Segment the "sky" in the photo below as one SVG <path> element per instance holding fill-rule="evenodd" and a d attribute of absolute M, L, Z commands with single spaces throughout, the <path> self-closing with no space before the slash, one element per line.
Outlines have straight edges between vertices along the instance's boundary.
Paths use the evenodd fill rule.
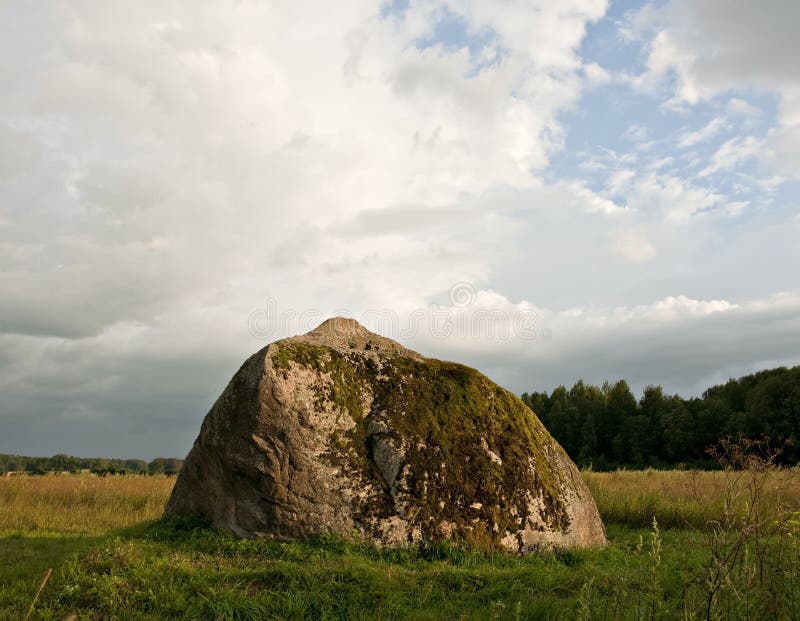
<path fill-rule="evenodd" d="M 245 358 L 275 339 L 310 330 L 327 316 L 346 315 L 426 355 L 470 364 L 516 393 L 626 378 L 636 392 L 651 383 L 685 396 L 758 369 L 800 363 L 800 181 L 800 2 L 787 1 L 425 0 L 310 2 L 56 1 L 0 4 L 0 453 L 129 457 L 184 456 L 206 413 Z"/>

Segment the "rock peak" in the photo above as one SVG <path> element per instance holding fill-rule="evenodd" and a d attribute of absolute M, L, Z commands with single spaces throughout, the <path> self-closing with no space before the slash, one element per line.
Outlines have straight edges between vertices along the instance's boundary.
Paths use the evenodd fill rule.
<path fill-rule="evenodd" d="M 318 326 L 306 334 L 288 339 L 314 343 L 342 351 L 360 350 L 379 356 L 386 354 L 395 355 L 403 355 L 415 358 L 422 358 L 419 354 L 407 349 L 392 339 L 380 335 L 369 330 L 355 319 L 343 317 L 334 317 L 324 321 Z"/>
<path fill-rule="evenodd" d="M 345 333 L 350 334 L 367 334 L 371 332 L 356 320 L 348 317 L 337 316 L 328 319 L 324 321 L 311 332 L 322 332 L 326 331 L 337 334 Z"/>

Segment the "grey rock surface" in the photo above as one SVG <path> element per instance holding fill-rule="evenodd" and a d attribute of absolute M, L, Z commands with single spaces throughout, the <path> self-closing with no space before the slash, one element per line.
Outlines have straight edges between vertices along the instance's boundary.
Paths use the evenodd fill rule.
<path fill-rule="evenodd" d="M 453 538 L 485 549 L 504 548 L 522 553 L 538 548 L 599 546 L 605 543 L 604 530 L 595 503 L 574 465 L 525 404 L 478 372 L 459 364 L 428 359 L 368 330 L 353 320 L 335 318 L 307 334 L 272 343 L 245 361 L 206 416 L 198 437 L 183 466 L 165 511 L 167 515 L 200 514 L 241 536 L 290 540 L 325 532 L 347 536 L 357 534 L 379 545 L 402 546 Z"/>

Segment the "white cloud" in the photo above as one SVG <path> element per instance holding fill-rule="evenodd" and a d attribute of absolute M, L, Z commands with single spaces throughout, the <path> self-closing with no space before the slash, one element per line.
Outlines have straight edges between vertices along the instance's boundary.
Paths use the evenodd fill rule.
<path fill-rule="evenodd" d="M 620 230 L 612 233 L 611 238 L 611 252 L 627 261 L 634 263 L 642 263 L 654 257 L 656 253 L 656 249 L 649 241 L 641 231 L 633 230 Z"/>
<path fill-rule="evenodd" d="M 648 127 L 638 124 L 631 124 L 626 130 L 623 135 L 624 138 L 637 142 L 640 142 L 647 139 L 652 134 Z"/>
<path fill-rule="evenodd" d="M 800 90 L 796 87 L 800 79 L 800 66 L 794 61 L 800 51 L 800 45 L 793 25 L 800 20 L 800 4 L 791 0 L 776 0 L 767 7 L 744 0 L 710 0 L 703 2 L 688 0 L 671 0 L 657 9 L 648 5 L 629 20 L 628 28 L 643 40 L 654 33 L 650 40 L 646 72 L 630 78 L 632 84 L 655 91 L 666 86 L 671 87 L 674 95 L 670 105 L 677 108 L 731 93 L 757 91 L 775 93 L 780 97 L 779 124 L 770 135 L 767 146 L 774 152 L 774 157 L 766 158 L 777 171 L 784 174 L 800 169 L 800 153 L 793 147 L 796 143 L 794 129 L 800 122 Z M 735 95 L 726 104 L 727 114 L 749 117 L 759 114 L 760 110 Z"/>
<path fill-rule="evenodd" d="M 590 86 L 594 87 L 610 83 L 612 80 L 611 74 L 605 69 L 596 63 L 589 63 L 583 66 L 584 74 Z"/>
<path fill-rule="evenodd" d="M 244 357 L 266 343 L 248 333 L 248 319 L 269 297 L 296 314 L 293 325 L 339 310 L 392 309 L 400 317 L 445 299 L 453 282 L 475 284 L 475 309 L 536 313 L 553 339 L 497 341 L 419 338 L 409 343 L 425 353 L 472 362 L 512 389 L 548 388 L 577 374 L 592 380 L 620 376 L 683 387 L 714 369 L 789 356 L 797 341 L 792 302 L 756 308 L 723 300 L 762 299 L 785 285 L 786 274 L 769 266 L 797 262 L 793 231 L 765 226 L 726 232 L 725 244 L 702 213 L 738 209 L 739 202 L 666 170 L 671 156 L 655 153 L 605 151 L 585 158 L 583 168 L 607 172 L 605 181 L 552 177 L 547 167 L 565 143 L 564 111 L 577 105 L 584 90 L 607 81 L 606 71 L 578 54 L 587 23 L 600 18 L 608 6 L 604 0 L 496 3 L 474 0 L 416 2 L 382 19 L 379 6 L 371 2 L 251 4 L 220 0 L 195 6 L 170 3 L 27 5 L 4 9 L 0 53 L 0 228 L 0 386 L 3 396 L 1 451 L 128 454 L 178 453 L 190 445 L 203 414 Z M 433 40 L 436 21 L 455 17 L 465 28 L 470 43 Z M 734 352 L 728 334 L 745 332 L 754 321 L 771 327 L 762 341 L 751 337 Z M 780 117 L 788 128 L 796 110 L 786 95 Z M 628 137 L 639 142 L 651 136 L 632 122 Z M 789 149 L 792 135 L 769 137 Z"/>
<path fill-rule="evenodd" d="M 650 170 L 656 171 L 670 166 L 675 162 L 675 158 L 671 156 L 666 156 L 668 157 L 657 158 L 651 161 L 646 164 L 645 169 Z"/>
<path fill-rule="evenodd" d="M 782 89 L 782 98 L 778 112 L 779 124 L 770 130 L 766 140 L 767 151 L 763 155 L 764 160 L 777 174 L 774 178 L 800 179 L 800 134 L 800 89 L 795 85 Z"/>
<path fill-rule="evenodd" d="M 587 23 L 604 15 L 606 0 L 510 2 L 499 12 L 493 3 L 466 1 L 415 3 L 383 19 L 379 4 L 358 0 L 327 5 L 311 2 L 279 2 L 266 6 L 219 0 L 201 6 L 144 2 L 6 7 L 2 12 L 4 36 L 0 38 L 0 181 L 3 242 L 0 246 L 0 358 L 8 357 L 4 380 L 18 398 L 4 400 L 4 449 L 23 450 L 7 419 L 22 430 L 27 412 L 59 410 L 58 387 L 76 411 L 102 412 L 118 422 L 136 406 L 162 414 L 176 398 L 200 411 L 209 387 L 220 387 L 219 371 L 248 351 L 247 316 L 269 293 L 294 308 L 366 307 L 378 303 L 400 309 L 426 301 L 459 280 L 487 281 L 519 236 L 519 221 L 506 213 L 524 192 L 539 192 L 542 184 L 535 174 L 564 143 L 560 114 L 578 100 L 589 76 L 601 77 L 600 67 L 585 68 L 578 51 Z M 478 52 L 432 40 L 437 19 L 461 18 Z M 157 372 L 171 379 L 149 400 L 132 384 L 150 385 Z M 34 372 L 53 385 L 53 395 L 25 392 Z M 146 415 L 128 422 L 141 426 L 138 446 L 147 446 Z M 56 450 L 91 451 L 88 438 Z M 572 195 L 582 205 L 603 200 Z M 506 202 L 492 204 L 484 198 L 499 196 Z"/>
<path fill-rule="evenodd" d="M 713 313 L 729 311 L 740 307 L 725 300 L 696 300 L 683 295 L 670 296 L 649 305 L 637 306 L 628 311 L 627 316 L 631 319 L 644 319 L 660 321 L 671 321 L 683 317 L 702 317 Z"/>
<path fill-rule="evenodd" d="M 763 141 L 751 136 L 746 137 L 735 137 L 728 140 L 721 145 L 712 156 L 709 165 L 698 173 L 698 177 L 706 177 L 721 171 L 726 171 L 731 170 L 746 160 L 762 157 L 764 150 Z"/>
<path fill-rule="evenodd" d="M 323 9 L 311 2 L 261 7 L 221 1 L 196 8 L 142 4 L 135 7 L 73 5 L 57 20 L 58 10 L 18 7 L 9 16 L 19 35 L 0 40 L 4 96 L 0 105 L 0 180 L 5 198 L 2 210 L 9 229 L 3 260 L 17 259 L 17 269 L 0 274 L 2 327 L 6 330 L 69 336 L 92 334 L 121 320 L 145 321 L 176 306 L 217 300 L 232 274 L 249 285 L 232 293 L 245 299 L 257 293 L 263 269 L 288 255 L 302 256 L 307 239 L 331 250 L 331 265 L 390 260 L 388 248 L 369 240 L 343 245 L 330 236 L 329 227 L 357 213 L 399 205 L 454 205 L 498 187 L 533 188 L 537 182 L 531 171 L 542 168 L 563 139 L 557 113 L 580 95 L 582 65 L 576 53 L 587 20 L 602 16 L 606 2 L 514 3 L 501 13 L 480 2 L 451 3 L 448 10 L 464 16 L 473 32 L 494 31 L 505 53 L 497 63 L 477 68 L 467 51 L 436 45 L 419 50 L 414 43 L 429 34 L 445 3 L 413 3 L 402 16 L 380 19 L 378 6 L 360 1 Z M 424 244 L 400 238 L 390 250 L 399 256 L 437 257 L 436 242 Z M 294 267 L 308 278 L 322 270 L 298 263 Z M 37 260 L 19 261 L 23 247 L 37 250 Z M 17 46 L 26 39 L 24 82 Z M 485 260 L 471 255 L 464 262 Z"/>
<path fill-rule="evenodd" d="M 745 209 L 750 206 L 750 201 L 729 201 L 724 206 L 724 211 L 727 215 L 732 216 L 737 216 L 744 212 Z"/>
<path fill-rule="evenodd" d="M 649 73 L 655 78 L 674 70 L 677 80 L 677 94 L 690 104 L 731 89 L 756 87 L 772 89 L 795 83 L 799 76 L 797 64 L 793 61 L 798 44 L 792 24 L 800 18 L 800 7 L 791 0 L 776 0 L 768 8 L 743 0 L 710 0 L 700 3 L 689 0 L 672 0 L 657 10 L 647 9 L 634 24 L 640 33 L 653 28 L 657 33 L 651 42 L 648 63 Z"/>
<path fill-rule="evenodd" d="M 625 376 L 638 391 L 649 383 L 663 384 L 668 392 L 679 391 L 685 395 L 694 394 L 715 382 L 764 368 L 765 362 L 795 364 L 800 343 L 800 293 L 787 293 L 737 303 L 723 299 L 700 299 L 685 295 L 668 296 L 649 303 L 629 306 L 592 306 L 557 309 L 540 307 L 524 302 L 515 304 L 493 292 L 486 299 L 492 308 L 511 317 L 517 312 L 534 312 L 536 336 L 526 339 L 520 338 L 455 341 L 421 333 L 413 345 L 427 354 L 464 359 L 497 376 L 508 377 L 511 386 L 519 390 L 550 390 L 559 383 L 570 383 L 581 379 L 598 384 Z M 535 378 L 526 370 L 536 368 Z M 459 309 L 469 318 L 469 310 Z"/>
<path fill-rule="evenodd" d="M 500 37 L 508 48 L 520 51 L 533 60 L 537 66 L 557 71 L 578 69 L 580 61 L 574 52 L 574 47 L 579 43 L 585 32 L 587 22 L 597 20 L 605 14 L 608 4 L 607 0 L 576 0 L 555 3 L 544 0 L 510 0 L 504 4 L 502 10 L 498 10 L 497 5 L 490 0 L 456 0 L 447 6 L 467 17 L 473 26 L 486 25 L 493 29 Z"/>
<path fill-rule="evenodd" d="M 708 140 L 716 135 L 725 127 L 726 121 L 725 117 L 716 117 L 703 127 L 695 131 L 681 133 L 678 138 L 678 147 L 683 148 L 687 148 Z"/>
<path fill-rule="evenodd" d="M 636 172 L 634 170 L 627 168 L 622 168 L 611 175 L 606 184 L 607 191 L 613 194 L 621 193 L 625 188 L 629 186 L 629 182 L 636 176 Z"/>
<path fill-rule="evenodd" d="M 733 97 L 728 102 L 726 106 L 726 113 L 732 116 L 737 116 L 754 117 L 762 114 L 761 110 L 741 98 Z"/>
<path fill-rule="evenodd" d="M 620 206 L 612 200 L 601 195 L 579 184 L 573 184 L 570 188 L 570 193 L 569 205 L 576 206 L 584 210 L 588 213 L 601 213 L 609 215 L 617 214 L 623 211 L 624 207 Z"/>
<path fill-rule="evenodd" d="M 800 178 L 800 142 L 800 125 L 773 129 L 768 138 L 768 142 L 771 152 L 765 156 L 772 168 L 780 174 L 788 178 Z"/>
<path fill-rule="evenodd" d="M 674 220 L 685 220 L 692 216 L 710 210 L 726 197 L 706 188 L 695 185 L 683 179 L 673 175 L 650 172 L 638 176 L 631 185 L 631 189 L 627 197 L 627 204 L 637 210 L 655 212 Z"/>

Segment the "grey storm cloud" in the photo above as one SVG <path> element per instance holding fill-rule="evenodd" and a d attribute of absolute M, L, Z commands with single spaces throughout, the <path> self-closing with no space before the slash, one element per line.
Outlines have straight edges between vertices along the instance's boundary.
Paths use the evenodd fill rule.
<path fill-rule="evenodd" d="M 731 221 L 726 214 L 727 197 L 698 186 L 697 180 L 648 172 L 640 161 L 604 188 L 543 173 L 569 131 L 562 116 L 598 85 L 579 50 L 588 26 L 609 8 L 604 0 L 510 2 L 499 12 L 490 1 L 412 3 L 399 14 L 384 15 L 374 2 L 252 4 L 221 0 L 195 5 L 180 2 L 4 4 L 0 9 L 0 391 L 0 451 L 33 454 L 67 453 L 148 458 L 186 453 L 205 413 L 244 359 L 269 341 L 252 332 L 251 318 L 274 300 L 278 314 L 270 339 L 301 330 L 299 317 L 390 311 L 402 322 L 435 304 L 452 312 L 538 313 L 537 329 L 551 331 L 552 338 L 440 338 L 422 328 L 404 341 L 422 353 L 471 363 L 514 391 L 553 389 L 556 384 L 627 377 L 636 387 L 659 382 L 667 389 L 693 395 L 711 381 L 800 357 L 796 274 L 799 222 L 786 201 Z M 780 92 L 783 113 L 765 145 L 792 144 L 789 83 L 797 79 L 786 29 L 795 5 L 780 19 L 726 3 L 670 3 L 649 26 L 650 36 L 680 42 L 683 57 L 655 38 L 646 44 L 651 72 L 675 66 L 687 80 L 725 90 L 741 83 Z M 463 45 L 431 41 L 441 15 L 458 15 L 468 33 L 492 33 Z M 756 50 L 756 36 L 740 32 L 751 17 L 761 29 L 778 28 L 768 47 Z M 469 283 L 475 294 L 470 307 L 455 306 L 447 294 L 455 283 Z M 715 60 L 706 52 L 715 40 L 725 52 Z M 769 178 L 781 171 L 759 154 Z M 761 59 L 735 68 L 750 51 Z"/>

